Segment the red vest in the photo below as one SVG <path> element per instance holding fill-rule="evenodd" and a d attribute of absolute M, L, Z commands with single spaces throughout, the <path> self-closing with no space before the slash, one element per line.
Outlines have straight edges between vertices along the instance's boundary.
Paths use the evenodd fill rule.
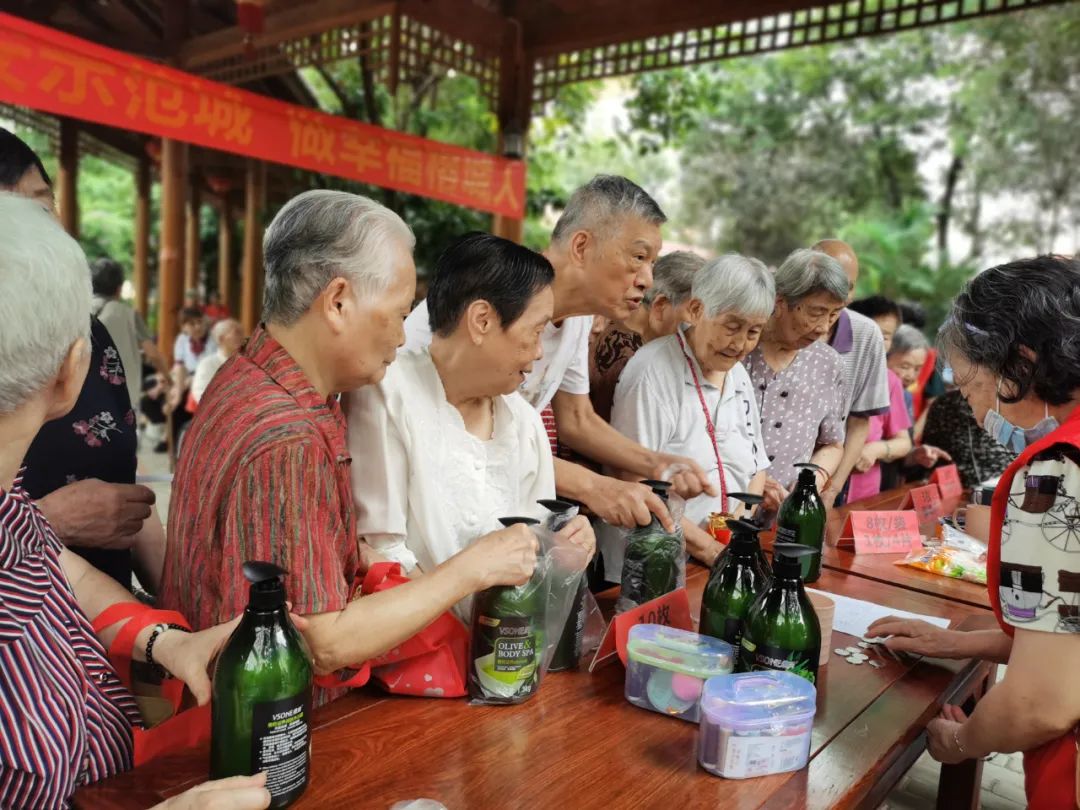
<path fill-rule="evenodd" d="M 1024 753 L 1025 785 L 1030 810 L 1076 810 L 1076 773 L 1077 739 L 1072 733 Z M 1057 430 L 1028 447 L 1002 474 L 992 501 L 990 542 L 988 547 L 987 580 L 990 600 L 999 624 L 1008 635 L 1014 635 L 1014 628 L 1002 619 L 1000 589 L 1000 549 L 1001 533 L 1009 497 L 1016 474 L 1027 466 L 1035 455 L 1057 444 L 1067 444 L 1080 448 L 1080 407 Z"/>

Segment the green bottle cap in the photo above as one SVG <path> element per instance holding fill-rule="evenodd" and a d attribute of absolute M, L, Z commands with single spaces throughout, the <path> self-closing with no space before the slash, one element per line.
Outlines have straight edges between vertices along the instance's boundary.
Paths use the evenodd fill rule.
<path fill-rule="evenodd" d="M 251 584 L 249 595 L 249 608 L 260 611 L 274 610 L 285 605 L 286 596 L 282 578 L 288 571 L 272 563 L 263 561 L 245 561 L 242 566 L 242 570 L 245 577 Z"/>
<path fill-rule="evenodd" d="M 794 543 L 775 543 L 773 549 L 773 570 L 777 577 L 792 578 L 799 578 L 801 574 L 801 558 L 820 553 L 818 549 Z"/>

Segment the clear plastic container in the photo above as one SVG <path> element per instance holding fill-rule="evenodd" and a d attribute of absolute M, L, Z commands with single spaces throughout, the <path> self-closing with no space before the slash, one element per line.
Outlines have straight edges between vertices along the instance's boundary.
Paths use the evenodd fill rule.
<path fill-rule="evenodd" d="M 628 658 L 624 697 L 636 706 L 696 723 L 699 718 L 699 700 L 705 683 L 710 677 L 733 672 L 735 652 L 732 646 L 718 639 L 679 629 L 653 624 L 641 624 L 630 628 L 627 645 Z"/>
<path fill-rule="evenodd" d="M 799 770 L 807 765 L 811 740 L 811 731 L 816 710 L 816 688 L 805 679 L 791 673 L 776 671 L 762 671 L 715 677 L 706 682 L 700 701 L 699 762 L 704 769 L 721 777 L 739 779 Z"/>

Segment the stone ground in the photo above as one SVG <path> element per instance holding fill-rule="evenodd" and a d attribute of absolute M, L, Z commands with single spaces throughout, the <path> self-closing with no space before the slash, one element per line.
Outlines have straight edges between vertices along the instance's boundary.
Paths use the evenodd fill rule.
<path fill-rule="evenodd" d="M 1019 754 L 1009 755 L 998 754 L 984 764 L 981 798 L 981 805 L 984 810 L 1022 810 L 1026 806 L 1022 768 L 1022 758 Z M 878 810 L 925 810 L 933 805 L 936 798 L 940 765 L 924 754 L 890 794 Z M 144 475 L 168 473 L 167 455 L 153 453 L 149 442 L 143 441 L 139 455 L 139 473 Z M 170 489 L 170 484 L 154 483 L 149 485 L 157 495 L 157 505 L 163 520 L 167 517 Z"/>

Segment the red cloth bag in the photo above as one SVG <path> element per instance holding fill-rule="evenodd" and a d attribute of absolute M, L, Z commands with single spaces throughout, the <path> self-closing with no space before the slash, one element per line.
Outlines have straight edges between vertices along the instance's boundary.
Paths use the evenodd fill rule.
<path fill-rule="evenodd" d="M 133 728 L 134 754 L 134 765 L 138 767 L 161 755 L 196 746 L 208 740 L 210 736 L 210 705 L 180 710 L 185 687 L 182 681 L 169 678 L 162 683 L 162 695 L 172 706 L 174 715 L 151 728 Z M 103 611 L 91 624 L 96 635 L 114 623 L 128 619 L 110 646 L 108 653 L 121 682 L 129 691 L 133 691 L 131 673 L 132 652 L 137 635 L 147 626 L 161 622 L 177 624 L 190 629 L 186 620 L 180 613 L 150 609 L 138 602 L 115 604 Z"/>
<path fill-rule="evenodd" d="M 467 695 L 467 682 L 466 678 L 470 641 L 469 630 L 448 610 L 418 633 L 385 654 L 367 662 L 364 668 L 370 668 L 370 676 L 390 693 L 423 697 L 461 697 Z M 360 583 L 359 591 L 363 596 L 399 586 L 410 581 L 401 571 L 400 565 L 393 563 L 377 563 L 370 568 Z M 340 681 L 326 685 L 341 686 Z"/>

